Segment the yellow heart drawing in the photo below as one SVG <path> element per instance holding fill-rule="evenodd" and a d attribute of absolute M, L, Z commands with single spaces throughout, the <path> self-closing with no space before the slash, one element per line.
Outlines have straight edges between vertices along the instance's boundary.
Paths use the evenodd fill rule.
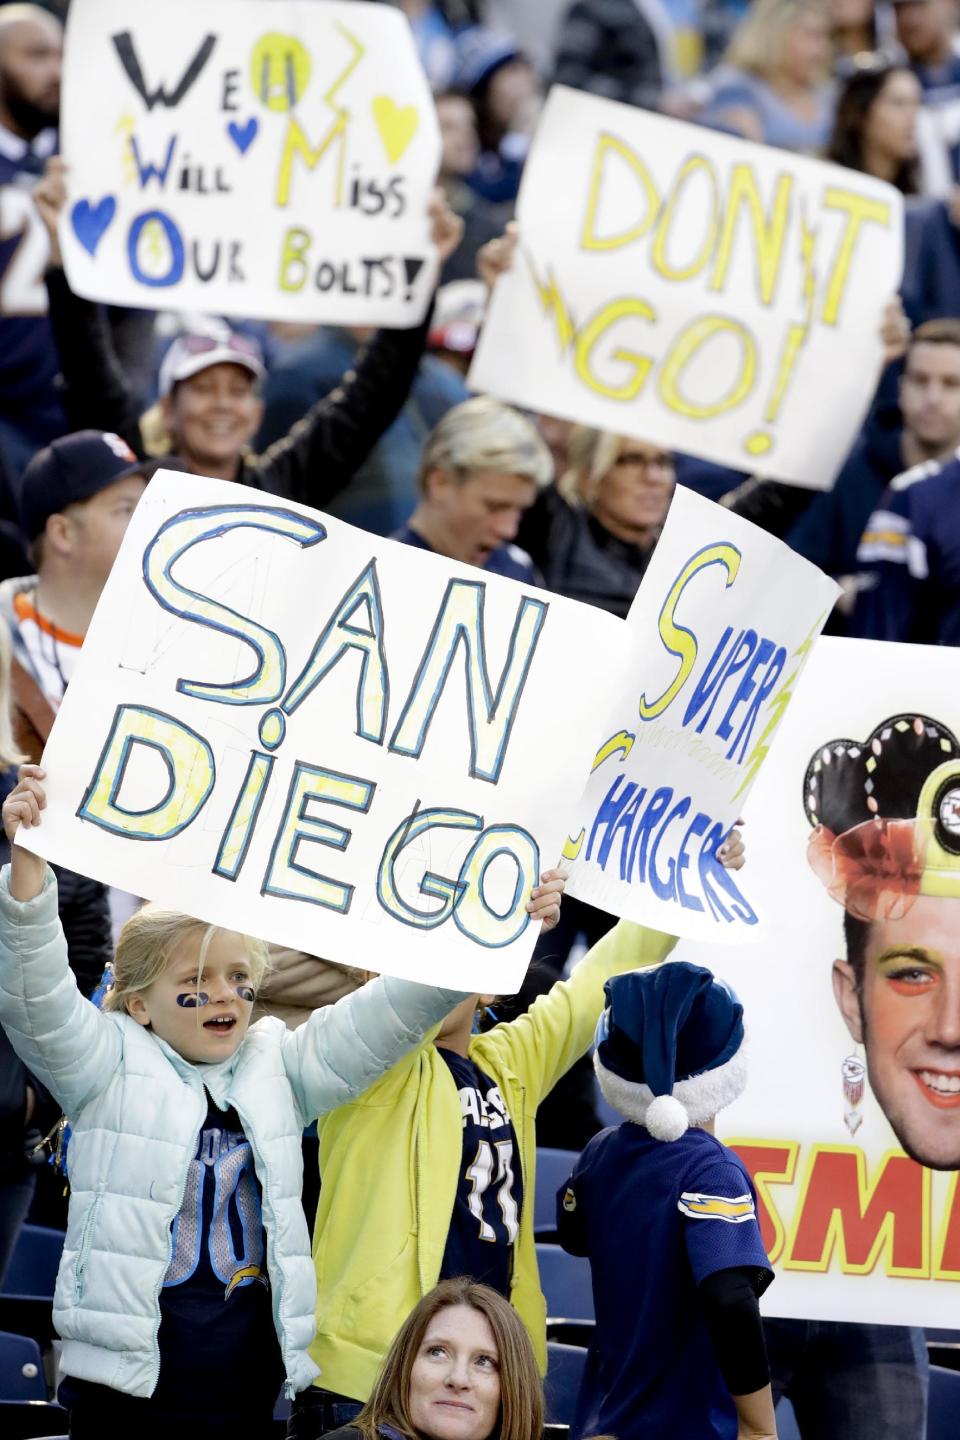
<path fill-rule="evenodd" d="M 372 100 L 372 110 L 390 165 L 395 164 L 403 154 L 415 134 L 419 124 L 419 115 L 415 106 L 398 107 L 390 97 L 380 94 Z"/>

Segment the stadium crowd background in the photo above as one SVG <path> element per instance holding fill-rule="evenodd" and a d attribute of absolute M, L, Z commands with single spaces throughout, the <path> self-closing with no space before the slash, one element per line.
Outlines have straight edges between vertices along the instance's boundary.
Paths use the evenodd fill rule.
<path fill-rule="evenodd" d="M 38 760 L 126 523 L 158 460 L 312 503 L 366 529 L 626 615 L 679 481 L 746 514 L 841 581 L 844 595 L 827 629 L 849 636 L 950 645 L 960 643 L 960 120 L 960 12 L 954 0 L 754 0 L 401 0 L 435 95 L 444 148 L 432 223 L 444 263 L 436 302 L 423 328 L 395 333 L 101 308 L 72 295 L 59 262 L 54 227 L 66 193 L 57 135 L 63 2 L 39 6 L 0 3 L 0 637 L 11 664 L 0 719 L 4 793 L 15 785 L 17 758 Z M 899 307 L 888 309 L 888 365 L 867 420 L 829 493 L 767 483 L 646 442 L 588 430 L 548 416 L 525 417 L 492 399 L 471 397 L 464 381 L 490 289 L 515 244 L 510 227 L 527 150 L 546 91 L 554 81 L 887 179 L 906 197 L 906 265 Z M 804 1436 L 920 1438 L 927 1434 L 926 1337 L 908 1328 L 777 1321 L 766 1326 L 775 1397 L 791 1396 Z M 40 1142 L 60 1113 L 0 1034 L 0 1285 L 25 1223 L 55 1231 L 66 1223 L 61 1184 Z M 81 993 L 94 994 L 122 923 L 138 903 L 82 876 L 59 871 L 59 912 Z M 612 920 L 568 898 L 556 928 L 541 938 L 525 988 L 496 1009 L 500 1024 L 519 1016 L 611 928 Z M 278 950 L 257 1003 L 292 1025 L 358 987 L 358 975 Z M 539 1113 L 538 1145 L 577 1153 L 602 1124 L 591 1066 L 585 1057 L 559 1079 Z M 317 1138 L 307 1135 L 304 1204 L 311 1222 L 317 1209 Z M 336 1406 L 354 1392 L 332 1386 L 323 1429 L 354 1419 Z"/>

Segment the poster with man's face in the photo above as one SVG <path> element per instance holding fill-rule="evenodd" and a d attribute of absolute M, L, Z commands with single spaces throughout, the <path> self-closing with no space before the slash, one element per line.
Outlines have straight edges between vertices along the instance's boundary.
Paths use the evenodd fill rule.
<path fill-rule="evenodd" d="M 785 718 L 775 751 L 751 795 L 746 828 L 751 886 L 765 900 L 770 936 L 759 946 L 732 952 L 684 942 L 675 955 L 705 964 L 733 985 L 745 1007 L 750 1077 L 745 1094 L 718 1118 L 718 1135 L 739 1150 L 757 1185 L 765 1241 L 778 1279 L 763 1301 L 766 1314 L 943 1326 L 955 1325 L 960 1299 L 960 652 L 824 638 L 810 659 L 804 687 Z"/>

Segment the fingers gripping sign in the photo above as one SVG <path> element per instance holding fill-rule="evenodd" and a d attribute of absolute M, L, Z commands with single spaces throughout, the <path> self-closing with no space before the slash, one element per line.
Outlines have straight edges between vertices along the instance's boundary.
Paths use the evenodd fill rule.
<path fill-rule="evenodd" d="M 542 924 L 542 933 L 546 933 L 555 928 L 559 920 L 561 903 L 566 883 L 566 875 L 560 869 L 550 869 L 542 873 L 539 885 L 534 888 L 526 908 L 532 922 Z"/>
<path fill-rule="evenodd" d="M 42 888 L 46 862 L 24 849 L 22 841 L 24 833 L 40 825 L 42 811 L 46 808 L 47 800 L 43 781 L 47 778 L 43 767 L 31 764 L 23 764 L 18 769 L 18 782 L 3 804 L 3 822 L 5 834 L 11 846 L 11 871 L 10 890 L 14 899 L 25 901 L 33 898 Z"/>

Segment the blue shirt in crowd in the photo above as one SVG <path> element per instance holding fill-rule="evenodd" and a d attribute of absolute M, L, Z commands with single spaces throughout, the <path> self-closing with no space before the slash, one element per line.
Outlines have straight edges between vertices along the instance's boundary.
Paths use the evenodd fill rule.
<path fill-rule="evenodd" d="M 529 584 L 539 584 L 535 568 L 529 555 L 517 545 L 507 544 L 494 551 L 483 566 L 484 570 Z M 424 537 L 408 524 L 395 531 L 391 538 L 420 549 L 432 551 L 432 548 Z"/>
<path fill-rule="evenodd" d="M 759 1295 L 772 1278 L 756 1217 L 754 1185 L 740 1159 L 705 1130 L 691 1128 L 674 1143 L 656 1140 L 641 1125 L 626 1123 L 593 1137 L 578 1160 L 569 1183 L 558 1194 L 557 1221 L 563 1248 L 590 1258 L 596 1318 L 595 1342 L 590 1346 L 571 1439 L 606 1433 L 624 1440 L 661 1440 L 667 1436 L 735 1440 L 738 1430 L 736 1410 L 722 1377 L 696 1289 L 716 1271 L 747 1266 L 756 1272 L 755 1289 Z"/>

